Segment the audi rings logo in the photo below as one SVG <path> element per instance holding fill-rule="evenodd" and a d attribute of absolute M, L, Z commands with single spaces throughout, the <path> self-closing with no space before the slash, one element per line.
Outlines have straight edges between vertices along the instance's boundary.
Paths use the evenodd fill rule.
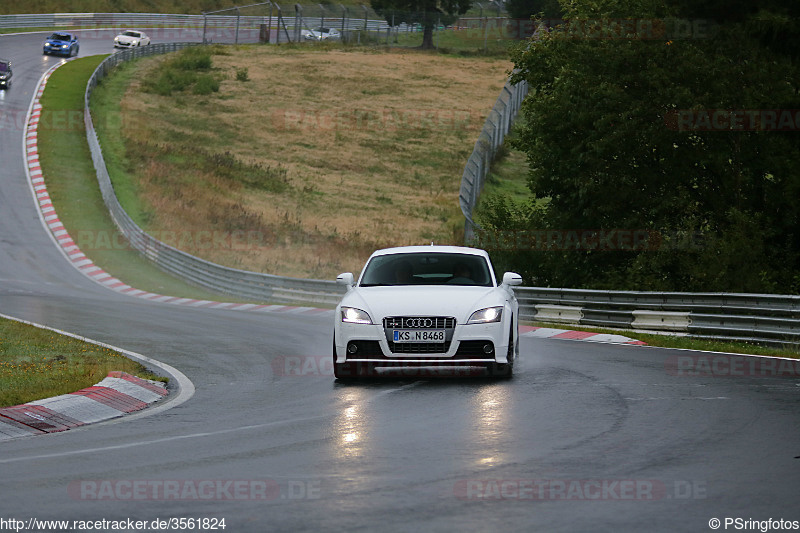
<path fill-rule="evenodd" d="M 409 318 L 404 320 L 404 326 L 408 328 L 432 328 L 435 323 L 433 318 Z"/>

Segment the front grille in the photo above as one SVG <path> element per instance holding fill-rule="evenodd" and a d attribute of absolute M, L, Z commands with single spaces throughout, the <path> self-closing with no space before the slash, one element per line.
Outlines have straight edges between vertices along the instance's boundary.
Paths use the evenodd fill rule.
<path fill-rule="evenodd" d="M 449 350 L 456 323 L 455 317 L 432 317 L 410 316 L 401 316 L 397 317 L 387 317 L 383 319 L 384 329 L 389 348 L 392 353 L 412 354 L 417 353 L 445 353 Z M 396 329 L 445 329 L 445 343 L 393 343 L 393 332 Z"/>
<path fill-rule="evenodd" d="M 452 317 L 386 317 L 383 321 L 384 328 L 399 329 L 453 329 L 457 321 Z"/>
<path fill-rule="evenodd" d="M 402 353 L 406 354 L 413 353 L 446 353 L 449 349 L 451 343 L 448 341 L 444 343 L 399 343 L 389 342 L 389 347 L 392 353 Z"/>

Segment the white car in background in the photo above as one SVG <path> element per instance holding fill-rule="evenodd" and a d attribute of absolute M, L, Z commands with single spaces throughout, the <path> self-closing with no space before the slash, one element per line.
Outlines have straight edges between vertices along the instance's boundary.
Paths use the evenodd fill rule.
<path fill-rule="evenodd" d="M 301 35 L 304 40 L 311 41 L 338 40 L 342 37 L 338 29 L 327 27 L 317 27 L 310 30 L 302 30 Z"/>
<path fill-rule="evenodd" d="M 145 46 L 150 44 L 151 40 L 144 32 L 133 30 L 127 30 L 114 37 L 114 48 L 127 48 Z"/>
<path fill-rule="evenodd" d="M 335 311 L 333 350 L 333 366 L 336 379 L 344 380 L 370 376 L 379 367 L 401 369 L 401 375 L 409 376 L 407 368 L 436 367 L 485 367 L 490 376 L 511 377 L 518 352 L 518 305 L 512 287 L 523 282 L 519 274 L 507 272 L 498 284 L 487 252 L 475 248 L 444 246 L 412 246 L 378 250 L 370 256 L 357 282 L 352 273 L 339 274 L 337 281 L 348 289 Z"/>

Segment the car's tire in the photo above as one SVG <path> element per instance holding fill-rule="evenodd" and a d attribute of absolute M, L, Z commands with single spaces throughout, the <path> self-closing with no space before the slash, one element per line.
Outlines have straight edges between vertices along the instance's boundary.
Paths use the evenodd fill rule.
<path fill-rule="evenodd" d="M 487 371 L 490 377 L 494 378 L 505 379 L 510 379 L 513 375 L 513 364 L 503 363 L 490 363 L 487 367 Z"/>
<path fill-rule="evenodd" d="M 516 348 L 518 340 L 514 338 L 513 323 L 513 317 L 512 317 L 508 344 L 507 359 L 508 363 L 492 363 L 487 366 L 487 370 L 490 377 L 505 379 L 509 379 L 513 377 L 513 370 L 516 357 Z"/>

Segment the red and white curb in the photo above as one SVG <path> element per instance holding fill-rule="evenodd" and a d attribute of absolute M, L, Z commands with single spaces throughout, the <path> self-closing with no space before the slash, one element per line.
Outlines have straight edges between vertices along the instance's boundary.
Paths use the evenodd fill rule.
<path fill-rule="evenodd" d="M 96 385 L 76 392 L 11 407 L 0 408 L 0 441 L 19 437 L 64 431 L 85 425 L 115 418 L 143 409 L 165 397 L 168 393 L 163 383 L 146 380 L 121 372 L 110 372 L 106 378 Z"/>
<path fill-rule="evenodd" d="M 622 344 L 639 345 L 646 345 L 645 342 L 633 339 L 622 335 L 614 334 L 606 334 L 569 330 L 543 327 L 525 326 L 520 326 L 519 329 L 521 337 L 548 338 L 553 339 L 576 340 L 592 342 Z"/>
<path fill-rule="evenodd" d="M 278 305 L 266 305 L 231 303 L 167 296 L 134 288 L 108 273 L 98 266 L 80 250 L 60 220 L 48 192 L 39 159 L 38 144 L 38 129 L 42 112 L 41 98 L 49 78 L 60 63 L 48 70 L 40 79 L 29 109 L 24 139 L 25 167 L 30 186 L 42 221 L 57 245 L 69 262 L 80 272 L 100 285 L 120 293 L 144 299 L 158 302 L 192 307 L 244 311 L 271 312 L 295 314 L 332 314 L 334 310 L 309 307 Z"/>

